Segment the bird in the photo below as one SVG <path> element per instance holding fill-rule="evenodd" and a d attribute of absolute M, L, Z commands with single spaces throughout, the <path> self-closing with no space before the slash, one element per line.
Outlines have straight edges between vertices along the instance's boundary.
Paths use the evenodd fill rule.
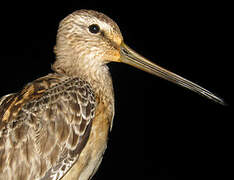
<path fill-rule="evenodd" d="M 90 180 L 97 171 L 101 163 L 105 151 L 107 147 L 108 135 L 112 128 L 115 109 L 114 104 L 114 91 L 111 76 L 107 64 L 110 62 L 121 62 L 132 66 L 191 90 L 212 100 L 220 104 L 224 104 L 224 101 L 209 91 L 194 83 L 159 66 L 140 55 L 124 43 L 123 37 L 117 24 L 110 18 L 103 13 L 92 10 L 81 9 L 70 14 L 62 20 L 59 24 L 56 40 L 56 44 L 54 48 L 55 60 L 52 66 L 52 72 L 27 84 L 18 92 L 9 94 L 1 97 L 0 102 L 0 179 L 3 180 L 33 180 L 71 180 L 75 179 L 80 180 Z"/>

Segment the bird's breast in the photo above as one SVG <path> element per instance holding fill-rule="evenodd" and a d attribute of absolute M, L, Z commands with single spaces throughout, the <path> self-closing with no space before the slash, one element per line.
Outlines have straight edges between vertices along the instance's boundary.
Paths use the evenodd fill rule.
<path fill-rule="evenodd" d="M 104 102 L 99 102 L 97 105 L 96 110 L 95 117 L 93 120 L 90 135 L 88 141 L 86 145 L 82 151 L 76 163 L 71 169 L 65 176 L 63 179 L 64 180 L 76 179 L 81 180 L 88 180 L 94 175 L 100 164 L 104 153 L 107 146 L 108 133 L 111 125 L 111 121 L 113 117 L 114 110 L 114 105 L 112 104 L 107 104 Z"/>

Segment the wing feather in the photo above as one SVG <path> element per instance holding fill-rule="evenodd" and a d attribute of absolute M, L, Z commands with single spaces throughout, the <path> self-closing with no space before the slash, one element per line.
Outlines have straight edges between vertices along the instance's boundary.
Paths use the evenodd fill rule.
<path fill-rule="evenodd" d="M 62 178 L 77 160 L 88 139 L 95 111 L 95 97 L 90 85 L 86 82 L 78 78 L 68 78 L 54 73 L 34 81 L 26 86 L 21 92 L 5 96 L 0 99 L 0 179 L 20 179 L 21 176 L 25 179 L 32 179 L 55 180 Z"/>

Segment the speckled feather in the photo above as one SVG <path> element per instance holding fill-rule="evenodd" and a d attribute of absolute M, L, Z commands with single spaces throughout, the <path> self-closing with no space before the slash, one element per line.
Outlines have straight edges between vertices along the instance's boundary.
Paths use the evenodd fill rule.
<path fill-rule="evenodd" d="M 24 179 L 59 179 L 67 172 L 77 159 L 80 153 L 87 141 L 89 136 L 92 123 L 95 113 L 95 99 L 93 91 L 88 83 L 78 78 L 71 78 L 56 74 L 50 74 L 27 85 L 21 92 L 7 96 L 2 98 L 1 103 L 1 116 L 3 117 L 1 123 L 1 135 L 0 140 L 1 144 L 0 149 L 1 168 L 0 179 L 21 179 L 20 176 Z M 8 115 L 6 120 L 6 115 Z"/>
<path fill-rule="evenodd" d="M 114 114 L 114 97 L 111 77 L 106 64 L 108 59 L 118 60 L 119 56 L 119 46 L 122 41 L 122 36 L 118 27 L 112 20 L 103 14 L 94 11 L 80 10 L 71 14 L 61 21 L 58 32 L 55 50 L 56 58 L 52 68 L 56 72 L 38 79 L 28 84 L 20 92 L 3 96 L 0 100 L 0 180 L 4 179 L 15 180 L 27 179 L 46 180 L 56 180 L 60 179 L 67 180 L 72 179 L 87 180 L 92 178 L 99 166 L 106 147 L 108 133 L 111 128 Z M 93 35 L 88 32 L 88 26 L 93 23 L 100 25 L 104 33 L 98 36 Z"/>
<path fill-rule="evenodd" d="M 112 126 L 114 113 L 114 96 L 111 77 L 107 65 L 108 62 L 122 62 L 130 65 L 189 89 L 214 101 L 223 105 L 225 104 L 223 100 L 204 88 L 151 62 L 142 56 L 138 54 L 124 43 L 122 35 L 116 23 L 108 17 L 101 13 L 90 10 L 79 10 L 69 15 L 60 22 L 55 49 L 56 59 L 52 67 L 54 73 L 38 79 L 26 85 L 22 90 L 17 93 L 6 95 L 0 99 L 0 180 L 4 179 L 15 180 L 29 179 L 44 180 L 56 180 L 60 179 L 67 180 L 90 180 L 97 170 L 100 164 L 107 145 L 107 141 L 108 133 Z M 97 31 L 90 30 L 90 27 L 96 27 Z"/>

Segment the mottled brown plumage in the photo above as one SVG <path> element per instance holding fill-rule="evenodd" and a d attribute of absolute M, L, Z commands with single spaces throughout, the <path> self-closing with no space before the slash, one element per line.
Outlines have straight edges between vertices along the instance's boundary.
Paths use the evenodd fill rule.
<path fill-rule="evenodd" d="M 53 179 L 48 177 L 62 177 L 67 170 L 73 165 L 88 139 L 95 113 L 96 102 L 94 94 L 90 86 L 87 82 L 77 78 L 72 78 L 57 74 L 50 74 L 27 85 L 21 92 L 7 96 L 2 98 L 1 103 L 1 114 L 2 118 L 1 125 L 1 170 L 0 179 L 22 179 L 34 179 L 38 178 Z"/>
<path fill-rule="evenodd" d="M 19 92 L 1 97 L 0 103 L 0 179 L 62 179 L 74 179 L 69 176 L 73 176 L 80 179 L 88 179 L 93 175 L 97 165 L 99 164 L 106 146 L 107 136 L 113 117 L 114 102 L 112 84 L 106 63 L 101 61 L 103 54 L 102 49 L 105 49 L 106 57 L 110 57 L 113 50 L 107 48 L 109 43 L 117 43 L 108 41 L 101 47 L 99 53 L 92 54 L 89 46 L 93 46 L 92 42 L 85 45 L 82 39 L 86 40 L 90 33 L 80 29 L 75 28 L 73 33 L 71 30 L 75 23 L 80 23 L 80 27 L 84 28 L 91 19 L 97 23 L 102 22 L 106 28 L 112 28 L 113 32 L 106 29 L 106 36 L 114 36 L 115 33 L 121 33 L 115 23 L 103 14 L 92 11 L 83 10 L 75 12 L 64 19 L 60 24 L 57 38 L 56 51 L 56 60 L 53 66 L 54 73 L 38 79 L 28 84 Z M 77 161 L 79 166 L 74 173 L 71 168 Z M 83 154 L 84 147 L 88 150 Z M 70 174 L 64 175 L 70 170 Z M 90 159 L 93 159 L 91 166 Z M 82 46 L 86 46 L 85 50 Z"/>
<path fill-rule="evenodd" d="M 217 102 L 223 104 L 222 100 L 203 88 L 150 62 L 132 50 L 123 43 L 123 38 L 119 29 L 115 22 L 103 14 L 94 11 L 80 10 L 71 14 L 61 21 L 58 32 L 55 50 L 56 58 L 53 68 L 54 72 L 38 79 L 28 84 L 19 92 L 3 96 L 0 100 L 0 180 L 30 180 L 34 179 L 39 180 L 59 180 L 57 179 L 69 180 L 73 179 L 86 180 L 91 179 L 101 163 L 102 157 L 107 145 L 107 139 L 108 133 L 111 128 L 114 114 L 114 97 L 111 77 L 106 64 L 111 61 L 118 62 L 123 62 L 131 65 L 197 92 Z"/>

